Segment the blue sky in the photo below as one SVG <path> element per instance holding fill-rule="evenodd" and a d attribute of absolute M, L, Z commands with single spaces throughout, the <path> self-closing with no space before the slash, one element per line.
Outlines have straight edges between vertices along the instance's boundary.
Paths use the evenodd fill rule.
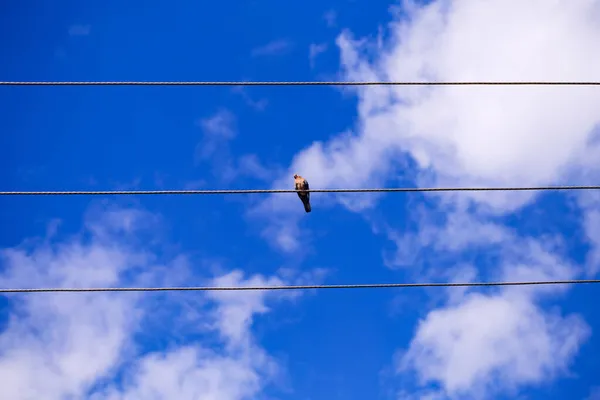
<path fill-rule="evenodd" d="M 425 289 L 269 293 L 29 294 L 5 296 L 0 304 L 0 394 L 10 399 L 295 399 L 600 399 L 597 328 L 600 317 L 595 286 L 541 288 Z M 597 163 L 600 90 L 593 87 L 438 87 L 434 88 L 230 87 L 1 87 L 1 190 L 50 190 L 292 188 L 294 172 L 306 177 L 312 188 L 342 187 L 597 184 L 600 173 Z M 295 195 L 108 197 L 10 197 L 0 199 L 0 285 L 7 287 L 162 285 L 227 285 L 595 278 L 600 270 L 600 198 L 594 193 L 416 193 L 380 195 L 312 195 L 313 212 L 307 215 Z M 600 80 L 600 1 L 572 0 L 568 2 L 446 0 L 394 3 L 380 1 L 348 0 L 335 2 L 248 1 L 244 3 L 150 2 L 27 2 L 3 6 L 0 80 L 203 80 Z"/>

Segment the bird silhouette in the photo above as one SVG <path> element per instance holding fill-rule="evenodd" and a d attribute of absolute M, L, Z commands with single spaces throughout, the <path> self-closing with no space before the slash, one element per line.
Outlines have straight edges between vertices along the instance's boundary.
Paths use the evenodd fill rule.
<path fill-rule="evenodd" d="M 295 190 L 298 190 L 298 196 L 302 202 L 306 213 L 311 212 L 310 195 L 309 189 L 309 185 L 306 179 L 301 176 L 297 174 L 294 174 L 295 186 Z M 300 192 L 305 191 L 307 192 Z"/>

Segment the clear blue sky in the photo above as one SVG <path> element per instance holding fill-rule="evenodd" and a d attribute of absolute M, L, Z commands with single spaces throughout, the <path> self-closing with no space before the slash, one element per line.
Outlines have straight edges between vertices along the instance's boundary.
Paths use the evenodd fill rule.
<path fill-rule="evenodd" d="M 21 294 L 0 299 L 0 397 L 15 399 L 292 399 L 595 399 L 600 397 L 597 289 L 593 285 L 568 288 L 400 289 L 279 293 Z M 0 87 L 0 190 L 212 189 L 293 187 L 293 172 L 305 176 L 313 188 L 336 187 L 597 184 L 600 172 L 597 162 L 600 89 L 592 88 L 386 88 L 353 90 L 328 87 Z M 0 199 L 0 284 L 4 287 L 338 283 L 595 278 L 600 270 L 600 198 L 593 193 L 501 194 L 415 194 L 312 196 L 313 212 L 306 215 L 296 195 L 109 197 L 6 197 Z M 2 5 L 0 81 L 93 81 L 386 80 L 600 80 L 600 1 L 543 5 L 538 2 L 454 0 L 409 4 L 361 0 L 286 2 L 265 0 L 241 2 L 89 1 L 28 1 Z"/>

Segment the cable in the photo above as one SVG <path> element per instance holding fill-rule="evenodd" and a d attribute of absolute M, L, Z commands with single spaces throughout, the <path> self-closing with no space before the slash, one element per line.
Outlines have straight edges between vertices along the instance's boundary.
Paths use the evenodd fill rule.
<path fill-rule="evenodd" d="M 5 86 L 376 86 L 432 86 L 481 85 L 544 85 L 595 86 L 600 85 L 600 81 L 488 81 L 468 81 L 446 82 L 380 82 L 376 81 L 360 82 L 336 81 L 232 81 L 135 81 L 74 81 L 70 82 L 66 81 L 1 81 L 0 85 Z"/>
<path fill-rule="evenodd" d="M 253 194 L 276 193 L 297 193 L 298 191 L 294 189 L 235 189 L 231 190 L 135 190 L 113 191 L 0 191 L 0 196 L 20 196 L 79 195 L 200 195 L 223 194 Z M 457 191 L 537 191 L 560 190 L 596 190 L 600 189 L 600 185 L 592 185 L 590 186 L 551 186 L 529 187 L 466 187 L 444 188 L 382 188 L 348 189 L 310 189 L 305 192 L 322 193 L 356 193 L 379 192 L 434 192 Z"/>
<path fill-rule="evenodd" d="M 209 286 L 203 287 L 124 287 L 102 288 L 11 288 L 0 289 L 0 293 L 19 293 L 42 292 L 144 292 L 167 291 L 254 291 L 287 290 L 328 289 L 368 289 L 420 287 L 469 287 L 492 286 L 519 286 L 542 285 L 575 284 L 585 284 L 600 283 L 600 279 L 595 280 L 568 280 L 546 281 L 526 281 L 504 282 L 471 282 L 453 283 L 449 282 L 445 283 L 407 283 L 361 284 L 319 285 L 293 285 L 269 286 L 213 287 Z"/>

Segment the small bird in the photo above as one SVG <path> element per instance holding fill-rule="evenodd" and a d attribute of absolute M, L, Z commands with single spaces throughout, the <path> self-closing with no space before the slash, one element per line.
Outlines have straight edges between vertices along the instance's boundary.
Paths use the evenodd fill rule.
<path fill-rule="evenodd" d="M 301 176 L 297 174 L 294 174 L 295 186 L 295 190 L 302 191 L 309 191 L 309 185 L 306 179 Z M 304 206 L 304 208 L 307 213 L 311 212 L 310 197 L 310 192 L 297 192 L 298 196 L 302 202 Z"/>

